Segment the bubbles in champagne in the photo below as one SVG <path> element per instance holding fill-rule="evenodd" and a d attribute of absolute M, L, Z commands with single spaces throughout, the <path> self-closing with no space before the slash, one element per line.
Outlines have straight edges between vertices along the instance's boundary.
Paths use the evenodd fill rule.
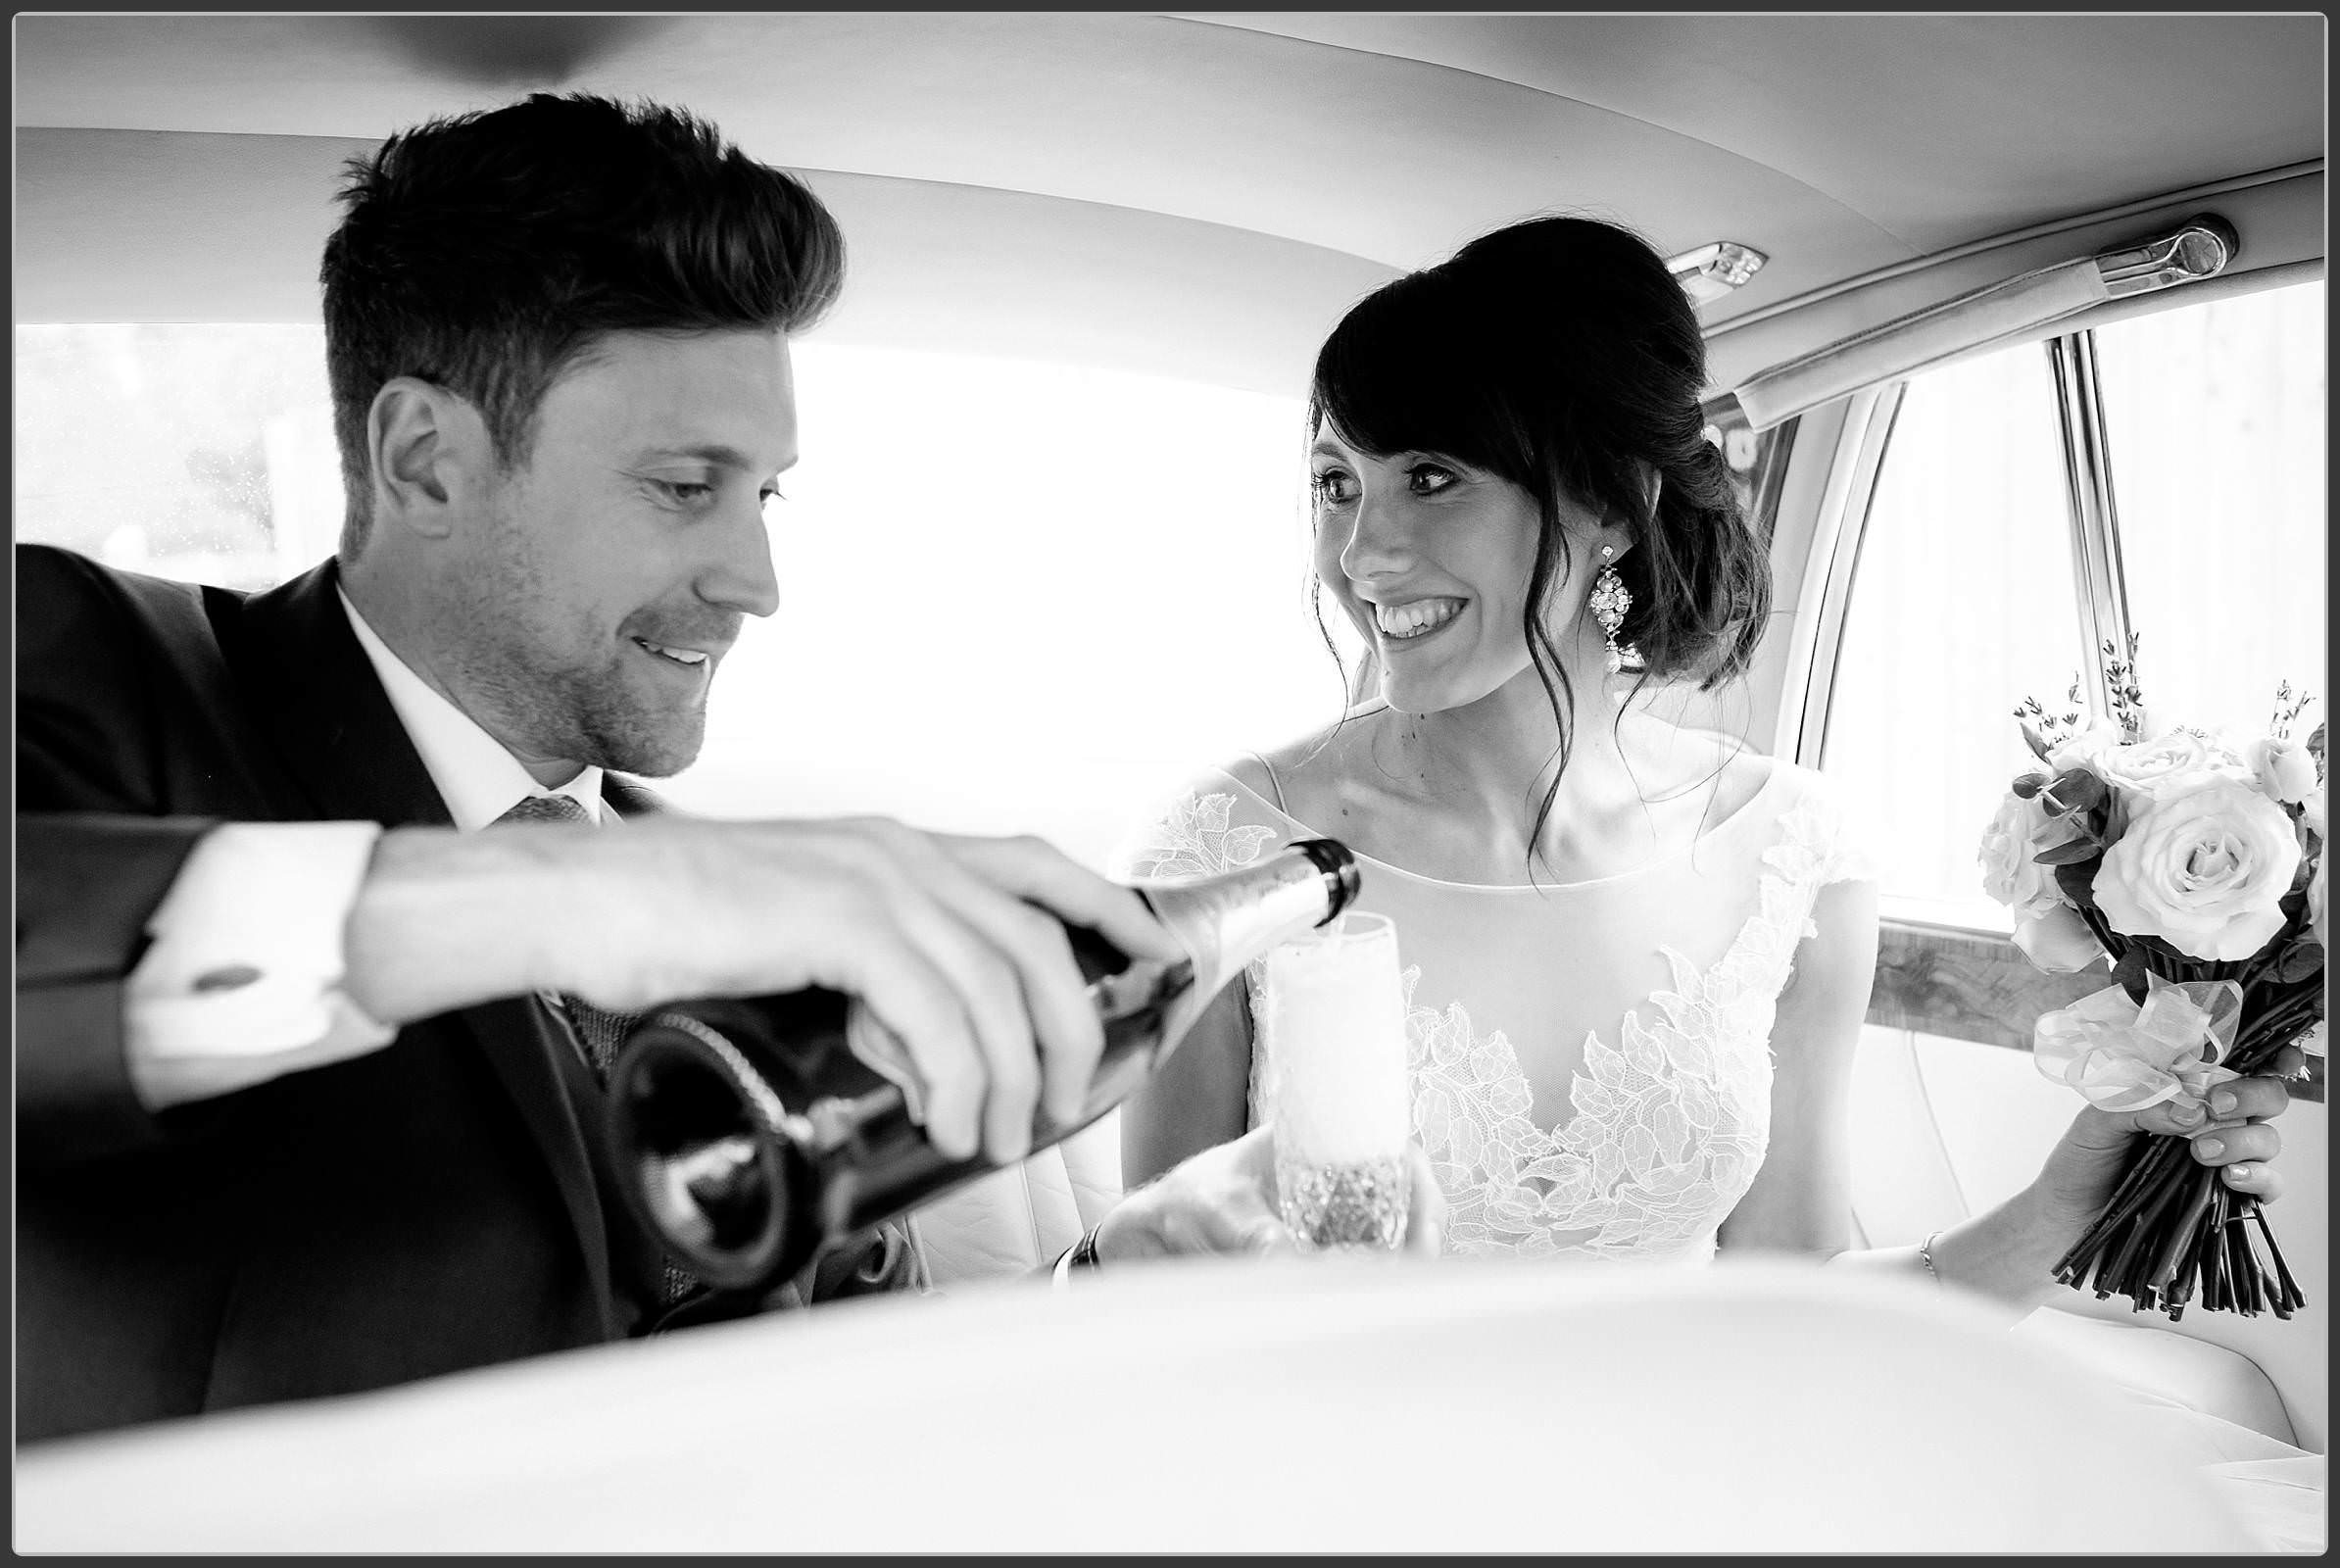
<path fill-rule="evenodd" d="M 1276 1172 L 1281 1214 L 1303 1251 L 1336 1250 L 1384 1250 L 1396 1249 L 1404 1237 L 1410 1199 L 1410 1169 L 1403 1155 L 1389 1155 L 1350 1162 L 1320 1164 L 1279 1157 Z"/>

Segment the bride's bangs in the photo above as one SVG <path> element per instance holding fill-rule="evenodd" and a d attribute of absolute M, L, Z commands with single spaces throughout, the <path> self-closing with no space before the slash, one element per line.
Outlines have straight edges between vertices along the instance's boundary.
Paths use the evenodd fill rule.
<path fill-rule="evenodd" d="M 1513 421 L 1491 397 L 1489 368 L 1479 362 L 1487 346 L 1445 307 L 1443 280 L 1433 274 L 1414 274 L 1388 285 L 1353 308 L 1325 342 L 1316 362 L 1309 407 L 1311 435 L 1328 424 L 1347 445 L 1377 459 L 1407 451 L 1438 455 L 1519 481 L 1523 458 L 1504 437 Z"/>

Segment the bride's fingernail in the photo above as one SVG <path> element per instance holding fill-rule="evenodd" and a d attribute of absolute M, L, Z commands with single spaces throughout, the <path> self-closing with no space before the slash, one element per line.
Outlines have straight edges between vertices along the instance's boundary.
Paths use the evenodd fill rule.
<path fill-rule="evenodd" d="M 2194 1147 L 2198 1156 L 2207 1159 L 2214 1158 L 2222 1152 L 2225 1147 L 2221 1139 L 2214 1138 L 2206 1138 L 2197 1141 Z"/>
<path fill-rule="evenodd" d="M 2235 1096 L 2230 1092 L 2221 1090 L 2213 1095 L 2210 1102 L 2212 1110 L 2220 1115 L 2230 1113 L 2235 1109 L 2238 1102 Z"/>

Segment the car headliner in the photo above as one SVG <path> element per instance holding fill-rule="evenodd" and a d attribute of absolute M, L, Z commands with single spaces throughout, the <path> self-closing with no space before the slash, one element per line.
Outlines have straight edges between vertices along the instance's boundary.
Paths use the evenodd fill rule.
<path fill-rule="evenodd" d="M 1625 16 L 904 14 L 683 16 L 20 16 L 17 22 L 18 319 L 315 319 L 315 269 L 339 162 L 402 124 L 548 88 L 647 96 L 698 109 L 755 155 L 803 171 L 845 222 L 854 266 L 846 303 L 825 331 L 843 340 L 1066 358 L 1292 392 L 1325 327 L 1357 294 L 1483 230 L 1536 211 L 1576 210 L 1629 221 L 1669 253 L 1727 238 L 1771 256 L 1751 284 L 1706 311 L 1714 329 L 1774 318 L 1864 279 L 2014 233 L 2243 175 L 2321 166 L 2324 20 L 2319 16 Z"/>

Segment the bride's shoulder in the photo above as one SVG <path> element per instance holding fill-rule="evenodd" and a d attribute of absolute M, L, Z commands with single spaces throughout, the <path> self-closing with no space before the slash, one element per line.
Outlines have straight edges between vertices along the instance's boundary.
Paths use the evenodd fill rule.
<path fill-rule="evenodd" d="M 1681 742 L 1692 756 L 1701 756 L 1718 780 L 1707 819 L 1740 825 L 1763 841 L 1784 847 L 1777 851 L 1810 862 L 1816 881 L 1874 880 L 1878 830 L 1870 813 L 1838 780 L 1794 760 L 1760 753 L 1739 738 L 1709 731 L 1682 731 Z"/>
<path fill-rule="evenodd" d="M 1175 779 L 1157 798 L 1165 804 L 1189 805 L 1194 801 L 1234 795 L 1255 797 L 1257 801 L 1282 808 L 1282 775 L 1277 752 L 1244 751 L 1193 768 Z"/>
<path fill-rule="evenodd" d="M 1122 880 L 1146 880 L 1218 874 L 1251 862 L 1272 844 L 1294 836 L 1294 829 L 1267 759 L 1258 753 L 1243 753 L 1194 769 L 1158 791 L 1113 846 L 1107 858 L 1108 872 Z"/>
<path fill-rule="evenodd" d="M 1678 801 L 1696 802 L 1700 833 L 1724 823 L 1768 839 L 1780 836 L 1828 844 L 1866 842 L 1870 834 L 1837 782 L 1813 768 L 1760 751 L 1741 736 L 1649 719 L 1635 738 L 1634 751 L 1642 776 L 1663 781 L 1660 793 Z"/>
<path fill-rule="evenodd" d="M 1370 791 L 1359 783 L 1378 771 L 1369 760 L 1376 735 L 1385 727 L 1391 713 L 1385 703 L 1370 699 L 1335 722 L 1316 726 L 1277 746 L 1247 756 L 1248 771 L 1238 770 L 1235 776 L 1271 798 L 1285 813 L 1303 822 L 1329 822 L 1348 816 Z"/>
<path fill-rule="evenodd" d="M 1679 799 L 1703 796 L 1701 815 L 1711 820 L 1726 820 L 1737 815 L 1776 783 L 1785 782 L 1779 770 L 1794 766 L 1761 753 L 1741 737 L 1715 730 L 1678 724 L 1654 715 L 1629 715 L 1630 729 L 1621 734 L 1637 776 L 1653 781 L 1653 794 Z"/>
<path fill-rule="evenodd" d="M 1336 723 L 1318 724 L 1276 745 L 1245 755 L 1253 765 L 1281 783 L 1303 782 L 1336 771 L 1344 761 L 1355 740 L 1369 727 L 1373 709 L 1351 713 Z"/>
<path fill-rule="evenodd" d="M 1238 752 L 1188 771 L 1156 796 L 1147 817 L 1154 824 L 1176 830 L 1191 826 L 1206 832 L 1240 824 L 1260 823 L 1293 831 L 1318 817 L 1325 801 L 1338 799 L 1341 779 L 1360 730 L 1360 714 L 1352 713 L 1339 723 L 1322 725 L 1261 750 Z"/>

